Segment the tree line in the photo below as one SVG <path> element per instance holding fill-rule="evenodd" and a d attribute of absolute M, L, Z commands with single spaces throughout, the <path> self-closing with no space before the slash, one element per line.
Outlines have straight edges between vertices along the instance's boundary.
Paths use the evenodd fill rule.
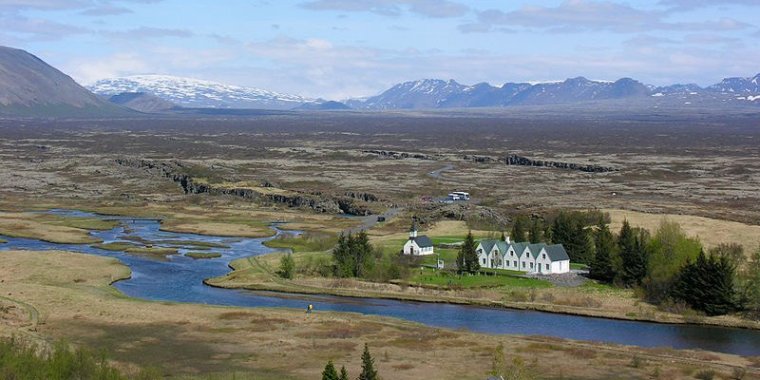
<path fill-rule="evenodd" d="M 664 220 L 654 234 L 639 228 L 632 228 L 626 219 L 616 237 L 609 229 L 604 221 L 599 221 L 589 233 L 594 244 L 589 264 L 589 274 L 591 278 L 620 287 L 639 288 L 648 301 L 657 304 L 680 303 L 709 315 L 721 315 L 742 310 L 749 315 L 758 316 L 760 309 L 760 248 L 746 261 L 742 246 L 735 244 L 722 244 L 706 252 L 698 239 L 687 236 L 677 223 Z"/>
<path fill-rule="evenodd" d="M 760 318 L 760 247 L 747 259 L 741 246 L 737 244 L 723 244 L 706 251 L 698 239 L 687 236 L 676 222 L 663 221 L 653 235 L 641 228 L 634 228 L 625 220 L 619 232 L 613 233 L 608 226 L 610 216 L 599 211 L 562 211 L 547 222 L 540 218 L 530 218 L 524 215 L 515 217 L 510 234 L 514 241 L 540 242 L 562 244 L 573 263 L 588 264 L 590 277 L 599 281 L 621 287 L 640 289 L 647 301 L 657 304 L 679 303 L 710 315 L 718 315 L 740 311 L 753 318 Z"/>

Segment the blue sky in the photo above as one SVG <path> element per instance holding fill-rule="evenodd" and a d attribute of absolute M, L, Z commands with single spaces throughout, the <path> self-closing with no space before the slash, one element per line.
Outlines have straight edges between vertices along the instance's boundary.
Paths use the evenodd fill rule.
<path fill-rule="evenodd" d="M 30 51 L 85 84 L 103 78 L 136 74 L 166 74 L 192 77 L 309 96 L 338 99 L 375 94 L 398 82 L 426 78 L 454 79 L 464 84 L 559 80 L 579 76 L 605 81 L 629 76 L 649 84 L 693 83 L 708 85 L 730 76 L 753 76 L 760 71 L 760 0 L 653 0 L 631 1 L 612 0 L 474 1 L 446 0 L 247 0 L 201 1 L 179 0 L 0 0 L 0 44 Z"/>

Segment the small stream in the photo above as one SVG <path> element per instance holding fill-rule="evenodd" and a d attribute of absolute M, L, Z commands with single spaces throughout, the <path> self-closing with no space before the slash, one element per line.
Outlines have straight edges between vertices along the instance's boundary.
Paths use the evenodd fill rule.
<path fill-rule="evenodd" d="M 166 260 L 122 252 L 109 251 L 82 244 L 56 244 L 33 239 L 1 237 L 9 242 L 0 245 L 0 250 L 16 249 L 33 250 L 64 250 L 117 258 L 131 268 L 133 274 L 130 279 L 117 282 L 114 286 L 128 296 L 151 300 L 249 307 L 284 307 L 302 309 L 312 303 L 317 311 L 325 310 L 387 316 L 421 323 L 430 326 L 455 329 L 463 328 L 472 331 L 493 334 L 537 335 L 650 347 L 667 347 L 697 349 L 746 355 L 760 355 L 760 331 L 695 325 L 674 325 L 574 316 L 541 312 L 445 304 L 439 304 L 375 299 L 261 292 L 213 288 L 202 284 L 204 279 L 223 275 L 229 272 L 228 264 L 234 259 L 276 251 L 261 244 L 267 239 L 232 238 L 160 231 L 159 220 L 100 215 L 68 210 L 53 210 L 49 212 L 73 217 L 86 216 L 119 221 L 119 226 L 109 231 L 92 231 L 91 234 L 107 243 L 142 239 L 153 242 L 154 246 L 181 247 L 178 255 L 169 256 Z M 220 258 L 195 260 L 184 256 L 187 251 L 197 251 L 176 241 L 219 243 L 230 248 L 213 248 L 208 251 L 222 253 Z"/>

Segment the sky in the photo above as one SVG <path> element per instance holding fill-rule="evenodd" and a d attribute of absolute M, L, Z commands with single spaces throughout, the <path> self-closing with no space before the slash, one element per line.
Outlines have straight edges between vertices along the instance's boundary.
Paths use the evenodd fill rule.
<path fill-rule="evenodd" d="M 679 83 L 713 84 L 726 77 L 748 77 L 760 73 L 760 0 L 540 0 L 536 1 L 458 0 L 237 0 L 210 1 L 176 0 L 0 0 L 0 44 L 27 50 L 86 85 L 100 79 L 139 74 L 160 74 L 184 76 L 305 96 L 339 99 L 374 95 L 399 82 L 426 78 L 453 79 L 463 84 L 552 81 L 581 76 L 596 80 L 615 80 L 627 76 L 655 86 Z"/>

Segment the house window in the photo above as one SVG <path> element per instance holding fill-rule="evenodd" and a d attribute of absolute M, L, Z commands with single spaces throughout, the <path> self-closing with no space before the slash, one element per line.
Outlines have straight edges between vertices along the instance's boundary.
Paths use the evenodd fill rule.
<path fill-rule="evenodd" d="M 542 258 L 545 259 L 546 259 L 546 254 L 544 254 L 546 253 L 542 254 Z"/>
<path fill-rule="evenodd" d="M 518 267 L 518 263 L 515 259 L 514 263 L 514 267 Z"/>
<path fill-rule="evenodd" d="M 527 263 L 523 262 L 522 263 L 522 267 L 524 268 L 527 266 L 525 264 Z"/>
<path fill-rule="evenodd" d="M 482 262 L 485 266 L 486 263 L 486 260 L 487 259 L 483 258 L 482 261 Z"/>
<path fill-rule="evenodd" d="M 550 269 L 550 265 L 549 264 L 545 264 L 545 269 L 548 271 Z"/>
<path fill-rule="evenodd" d="M 533 263 L 530 263 L 530 269 L 533 269 L 534 266 Z"/>

